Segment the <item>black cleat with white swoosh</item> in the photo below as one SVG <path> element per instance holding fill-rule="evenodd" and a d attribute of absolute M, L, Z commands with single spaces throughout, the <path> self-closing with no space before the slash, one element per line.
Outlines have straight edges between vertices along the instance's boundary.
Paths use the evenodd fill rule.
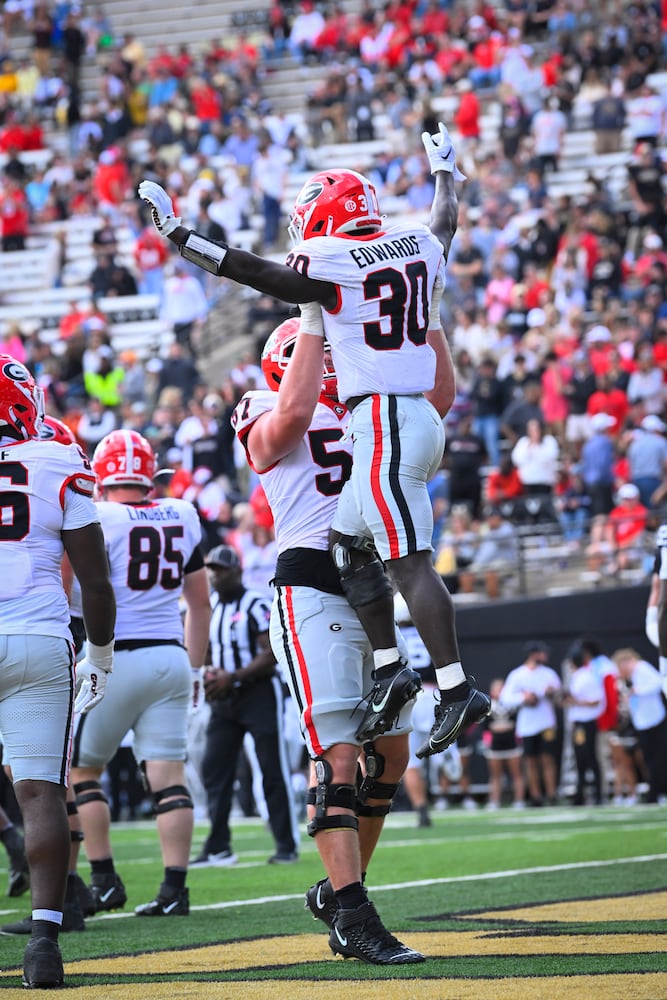
<path fill-rule="evenodd" d="M 425 961 L 425 956 L 403 944 L 385 928 L 372 902 L 368 901 L 353 910 L 338 909 L 334 919 L 329 938 L 329 945 L 334 955 L 339 954 L 346 958 L 357 958 L 369 964 L 384 965 L 412 964 Z"/>
<path fill-rule="evenodd" d="M 338 906 L 334 891 L 328 878 L 319 881 L 306 892 L 304 905 L 312 914 L 314 919 L 322 920 L 328 927 L 332 927 Z"/>
<path fill-rule="evenodd" d="M 162 883 L 159 889 L 156 899 L 146 904 L 141 905 L 135 908 L 135 915 L 140 916 L 185 916 L 189 914 L 189 892 L 187 888 L 177 889 Z"/>
<path fill-rule="evenodd" d="M 374 675 L 374 685 L 367 698 L 367 706 L 364 717 L 356 732 L 356 738 L 363 743 L 374 739 L 393 727 L 403 707 L 417 695 L 422 685 L 420 674 L 413 670 L 402 661 L 398 661 L 393 665 L 394 673 L 387 668 L 382 668 L 382 675 L 389 671 L 388 676 L 378 676 L 377 671 Z"/>
<path fill-rule="evenodd" d="M 124 885 L 120 877 L 116 872 L 101 874 L 93 874 L 89 888 L 95 908 L 95 913 L 123 908 L 127 900 L 127 896 Z"/>
<path fill-rule="evenodd" d="M 463 730 L 486 717 L 491 712 L 491 699 L 485 694 L 472 687 L 465 699 L 449 703 L 437 703 L 435 709 L 435 720 L 428 739 L 419 748 L 416 754 L 418 758 L 424 758 L 442 751 L 452 744 Z"/>

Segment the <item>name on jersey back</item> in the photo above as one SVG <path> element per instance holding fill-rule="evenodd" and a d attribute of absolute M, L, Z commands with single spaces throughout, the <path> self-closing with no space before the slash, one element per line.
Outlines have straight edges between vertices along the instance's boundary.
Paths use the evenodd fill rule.
<path fill-rule="evenodd" d="M 128 505 L 126 507 L 130 519 L 138 521 L 167 521 L 180 520 L 180 513 L 177 509 L 170 505 L 164 505 L 163 504 L 153 507 L 135 507 Z"/>
<path fill-rule="evenodd" d="M 360 270 L 364 268 L 382 261 L 394 259 L 411 257 L 420 255 L 419 241 L 417 236 L 407 236 L 380 243 L 358 245 L 348 251 Z"/>

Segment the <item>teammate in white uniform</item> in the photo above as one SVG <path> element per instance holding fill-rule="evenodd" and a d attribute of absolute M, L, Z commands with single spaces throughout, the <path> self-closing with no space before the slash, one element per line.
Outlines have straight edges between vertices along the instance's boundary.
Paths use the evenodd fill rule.
<path fill-rule="evenodd" d="M 98 911 L 118 908 L 126 902 L 126 890 L 114 867 L 109 834 L 110 818 L 108 803 L 98 781 L 129 729 L 134 730 L 134 750 L 153 798 L 165 874 L 156 899 L 135 909 L 138 916 L 187 916 L 190 907 L 185 883 L 193 829 L 192 800 L 184 781 L 187 717 L 193 683 L 201 687 L 201 668 L 206 655 L 210 609 L 208 580 L 200 549 L 201 527 L 195 508 L 186 501 L 172 499 L 150 500 L 156 460 L 149 442 L 135 431 L 117 430 L 101 440 L 93 455 L 93 468 L 104 499 L 98 505 L 118 609 L 115 643 L 115 670 L 103 705 L 92 717 L 79 718 L 75 732 L 72 776 L 92 872 L 91 890 Z M 185 626 L 181 620 L 179 602 L 183 596 L 186 607 Z"/>
<path fill-rule="evenodd" d="M 9 355 L 1 355 L 0 366 L 0 732 L 22 814 L 32 890 L 31 936 L 24 954 L 24 985 L 40 989 L 63 985 L 63 963 L 58 944 L 68 870 L 70 838 L 65 804 L 74 711 L 75 659 L 69 625 L 69 608 L 61 577 L 61 562 L 65 551 L 81 583 L 83 615 L 90 640 L 88 660 L 79 666 L 77 707 L 84 711 L 98 703 L 104 692 L 107 673 L 112 667 L 115 606 L 97 513 L 92 498 L 95 477 L 80 447 L 37 440 L 43 414 L 41 393 L 27 369 Z"/>
<path fill-rule="evenodd" d="M 351 427 L 355 456 L 352 475 L 340 499 L 330 542 L 347 598 L 358 613 L 374 648 L 375 682 L 357 737 L 366 740 L 392 727 L 401 705 L 413 694 L 414 674 L 400 661 L 393 618 L 393 595 L 380 562 L 368 546 L 374 546 L 402 596 L 434 663 L 440 695 L 432 731 L 418 752 L 423 758 L 452 744 L 460 731 L 488 714 L 491 699 L 470 685 L 462 667 L 455 628 L 453 601 L 432 563 L 432 513 L 426 482 L 439 466 L 445 444 L 441 418 L 452 404 L 455 392 L 453 366 L 439 317 L 445 262 L 457 224 L 458 200 L 453 182 L 464 177 L 456 169 L 454 147 L 442 122 L 437 136 L 421 136 L 436 182 L 430 229 L 417 223 L 384 229 L 374 187 L 367 179 L 351 170 L 324 171 L 311 178 L 297 196 L 290 229 L 300 241 L 283 266 L 209 241 L 184 228 L 164 190 L 154 182 L 142 181 L 138 194 L 152 206 L 155 227 L 179 247 L 182 255 L 205 269 L 288 301 L 321 305 L 322 321 L 318 332 L 309 307 L 305 330 L 328 338 L 341 383 L 339 396 L 353 413 Z"/>
<path fill-rule="evenodd" d="M 409 709 L 404 708 L 393 734 L 365 745 L 366 778 L 357 788 L 357 764 L 361 746 L 356 734 L 373 665 L 371 647 L 357 616 L 347 602 L 329 551 L 329 531 L 338 496 L 351 471 L 351 443 L 346 433 L 349 411 L 336 398 L 335 374 L 327 368 L 323 384 L 321 350 L 313 337 L 298 336 L 299 321 L 291 318 L 276 329 L 267 342 L 262 355 L 262 367 L 271 390 L 247 392 L 234 411 L 233 423 L 254 470 L 259 474 L 273 513 L 278 550 L 270 634 L 272 647 L 300 712 L 301 728 L 312 762 L 308 806 L 308 834 L 314 838 L 328 876 L 309 889 L 305 905 L 330 928 L 329 944 L 333 951 L 374 964 L 402 964 L 423 961 L 423 956 L 399 942 L 384 928 L 364 888 L 363 877 L 405 767 L 408 754 Z M 303 370 L 312 376 L 302 385 Z M 293 350 L 295 369 L 290 368 Z"/>

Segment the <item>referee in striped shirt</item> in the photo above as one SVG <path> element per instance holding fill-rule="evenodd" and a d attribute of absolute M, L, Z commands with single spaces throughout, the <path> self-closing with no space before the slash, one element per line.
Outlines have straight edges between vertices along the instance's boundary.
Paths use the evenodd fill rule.
<path fill-rule="evenodd" d="M 276 850 L 268 863 L 291 863 L 298 859 L 297 844 L 298 830 L 293 803 L 289 762 L 283 727 L 284 706 L 283 689 L 269 641 L 270 603 L 262 595 L 243 586 L 241 562 L 235 549 L 227 545 L 219 545 L 211 550 L 204 561 L 209 571 L 212 591 L 212 614 L 210 626 L 210 665 L 205 674 L 204 687 L 211 709 L 202 764 L 202 779 L 206 792 L 211 829 L 200 854 L 190 866 L 221 866 L 234 864 L 236 858 L 232 849 L 229 822 L 238 762 L 246 732 L 252 736 L 263 779 L 263 788 Z"/>

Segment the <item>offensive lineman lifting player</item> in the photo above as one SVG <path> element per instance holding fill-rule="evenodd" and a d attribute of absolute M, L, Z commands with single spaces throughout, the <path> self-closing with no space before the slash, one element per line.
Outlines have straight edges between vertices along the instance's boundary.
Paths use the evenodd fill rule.
<path fill-rule="evenodd" d="M 299 319 L 289 319 L 272 332 L 263 350 L 261 364 L 269 390 L 247 392 L 234 411 L 232 422 L 254 470 L 259 474 L 274 516 L 278 552 L 270 632 L 272 647 L 298 707 L 302 732 L 311 760 L 311 786 L 308 793 L 308 833 L 314 840 L 328 876 L 307 890 L 306 907 L 330 929 L 329 944 L 333 952 L 378 965 L 408 964 L 423 961 L 423 955 L 401 943 L 385 928 L 367 894 L 363 878 L 407 761 L 410 709 L 404 708 L 391 734 L 363 745 L 366 776 L 358 781 L 359 740 L 355 732 L 363 713 L 363 694 L 370 682 L 372 664 L 371 647 L 357 616 L 347 602 L 328 547 L 329 532 L 338 497 L 351 470 L 351 442 L 345 433 L 350 415 L 337 398 L 336 376 L 329 363 L 322 369 L 320 344 L 312 337 L 299 333 Z"/>
<path fill-rule="evenodd" d="M 178 246 L 182 256 L 209 271 L 302 306 L 303 330 L 330 341 L 341 399 L 352 412 L 350 432 L 355 445 L 352 474 L 341 494 L 331 534 L 332 551 L 346 596 L 362 622 L 374 650 L 374 685 L 356 738 L 367 741 L 391 728 L 403 704 L 415 695 L 420 680 L 398 655 L 391 589 L 377 554 L 403 597 L 434 664 L 440 696 L 431 733 L 417 753 L 423 758 L 444 749 L 455 740 L 461 730 L 489 714 L 490 698 L 470 685 L 459 658 L 453 601 L 432 563 L 432 512 L 426 484 L 439 465 L 445 443 L 441 416 L 424 395 L 437 387 L 446 388 L 451 406 L 455 392 L 453 366 L 439 316 L 446 260 L 457 225 L 458 203 L 454 182 L 464 178 L 456 166 L 454 147 L 443 123 L 435 136 L 421 135 L 436 183 L 429 227 L 411 222 L 384 230 L 374 186 L 353 170 L 319 172 L 304 185 L 293 208 L 290 230 L 297 243 L 283 265 L 207 240 L 183 227 L 166 192 L 153 181 L 141 181 L 138 194 L 151 205 L 156 228 Z"/>

